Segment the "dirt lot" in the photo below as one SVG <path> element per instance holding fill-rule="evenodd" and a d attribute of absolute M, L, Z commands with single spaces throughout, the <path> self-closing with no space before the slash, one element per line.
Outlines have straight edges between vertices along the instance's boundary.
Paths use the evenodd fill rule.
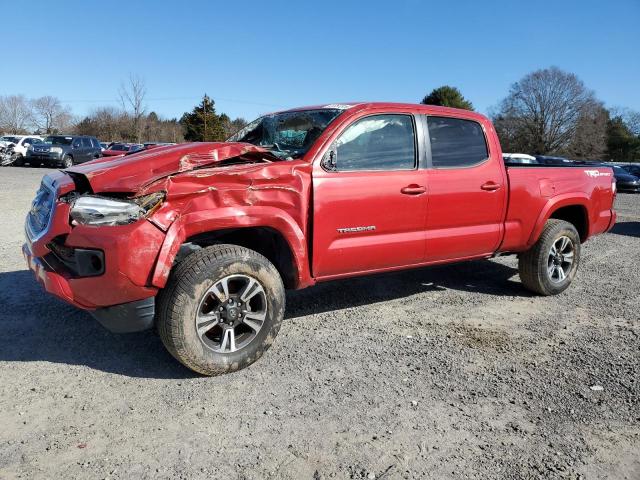
<path fill-rule="evenodd" d="M 0 478 L 324 478 L 640 478 L 640 274 L 640 195 L 618 196 L 619 223 L 613 232 L 587 242 L 577 280 L 565 294 L 551 298 L 533 297 L 520 286 L 514 257 L 339 282 L 289 294 L 287 318 L 272 349 L 251 368 L 219 378 L 202 378 L 181 367 L 165 351 L 158 337 L 151 332 L 119 336 L 105 331 L 90 316 L 45 294 L 26 269 L 20 253 L 23 220 L 44 169 L 4 168 L 0 176 Z"/>

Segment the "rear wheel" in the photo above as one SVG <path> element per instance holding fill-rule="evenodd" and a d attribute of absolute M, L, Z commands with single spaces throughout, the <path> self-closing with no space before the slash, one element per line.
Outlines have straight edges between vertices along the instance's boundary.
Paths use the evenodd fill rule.
<path fill-rule="evenodd" d="M 539 239 L 529 251 L 520 254 L 519 261 L 519 271 L 522 283 L 530 290 L 542 295 L 554 295 L 562 292 L 570 285 L 576 274 L 579 264 L 581 248 L 579 234 L 573 225 L 565 221 L 556 219 L 549 219 Z"/>
<path fill-rule="evenodd" d="M 162 341 L 171 354 L 188 368 L 205 375 L 218 375 L 247 367 L 261 357 L 270 346 L 278 332 L 284 315 L 285 299 L 284 287 L 278 271 L 266 258 L 254 251 L 234 245 L 215 245 L 196 251 L 182 261 L 172 273 L 166 286 L 158 297 L 158 309 L 157 326 Z"/>

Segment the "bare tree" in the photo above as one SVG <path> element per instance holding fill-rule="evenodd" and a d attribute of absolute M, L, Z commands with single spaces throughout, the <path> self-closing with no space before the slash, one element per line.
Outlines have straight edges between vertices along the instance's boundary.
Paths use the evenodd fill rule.
<path fill-rule="evenodd" d="M 123 82 L 119 90 L 119 95 L 123 110 L 131 116 L 133 134 L 137 142 L 141 141 L 143 130 L 143 120 L 146 113 L 146 107 L 144 103 L 146 92 L 146 85 L 143 79 L 130 73 L 127 85 Z"/>
<path fill-rule="evenodd" d="M 598 103 L 592 91 L 588 90 L 576 75 L 561 70 L 556 67 L 534 71 L 512 85 L 508 96 L 501 102 L 498 110 L 494 115 L 498 132 L 501 137 L 507 137 L 522 151 L 534 154 L 560 153 L 566 150 L 576 136 L 576 130 L 582 125 L 580 121 L 590 109 L 594 109 Z"/>
<path fill-rule="evenodd" d="M 601 160 L 605 158 L 607 151 L 607 126 L 609 119 L 609 113 L 600 102 L 596 102 L 587 108 L 584 108 L 577 123 L 574 135 L 569 144 L 562 152 L 572 158 L 576 158 L 588 160 Z"/>
<path fill-rule="evenodd" d="M 640 136 L 640 112 L 635 110 L 630 109 L 625 107 L 614 107 L 609 110 L 610 118 L 620 117 L 622 121 L 632 134 L 636 136 Z"/>
<path fill-rule="evenodd" d="M 58 133 L 69 128 L 72 122 L 72 116 L 69 108 L 62 105 L 58 98 L 51 96 L 44 96 L 31 101 L 32 119 L 34 126 L 43 133 Z"/>
<path fill-rule="evenodd" d="M 0 97 L 0 130 L 9 133 L 27 133 L 31 117 L 31 112 L 28 100 L 22 95 L 10 95 L 8 96 Z"/>

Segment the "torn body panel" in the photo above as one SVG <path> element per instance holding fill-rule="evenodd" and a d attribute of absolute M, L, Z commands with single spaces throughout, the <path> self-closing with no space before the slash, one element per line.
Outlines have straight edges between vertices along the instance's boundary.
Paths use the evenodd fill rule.
<path fill-rule="evenodd" d="M 306 238 L 311 166 L 303 161 L 279 161 L 263 149 L 246 144 L 193 144 L 186 148 L 167 148 L 157 154 L 153 152 L 77 166 L 65 173 L 56 171 L 45 178 L 56 192 L 50 228 L 39 238 L 27 236 L 24 254 L 30 264 L 39 263 L 41 282 L 55 294 L 81 308 L 93 309 L 136 301 L 155 296 L 165 284 L 181 245 L 194 236 L 213 231 L 259 227 L 271 228 L 283 236 L 290 248 L 295 266 L 295 287 L 303 287 L 314 283 L 310 277 Z M 75 197 L 89 193 L 98 197 L 137 198 L 152 192 L 163 192 L 164 202 L 145 217 L 128 225 L 103 227 L 77 224 L 71 219 L 70 213 Z M 74 249 L 91 249 L 104 253 L 104 263 L 100 275 L 79 278 L 58 268 L 55 257 L 58 251 L 74 251 Z M 44 278 L 48 275 L 55 279 L 47 283 Z"/>
<path fill-rule="evenodd" d="M 267 162 L 279 159 L 266 149 L 245 143 L 186 143 L 178 145 L 149 150 L 137 154 L 106 160 L 102 159 L 75 166 L 66 170 L 72 174 L 80 174 L 85 175 L 95 193 L 124 192 L 140 194 L 151 184 L 162 178 L 217 164 L 230 159 L 237 159 L 241 162 Z"/>
<path fill-rule="evenodd" d="M 165 284 L 174 259 L 181 244 L 193 236 L 212 231 L 258 227 L 272 228 L 281 234 L 287 242 L 292 253 L 298 275 L 298 289 L 314 283 L 310 277 L 307 242 L 307 221 L 310 194 L 309 190 L 311 171 L 310 165 L 302 161 L 290 161 L 259 165 L 248 165 L 203 169 L 162 179 L 162 185 L 153 185 L 153 189 L 160 188 L 167 192 L 167 202 L 148 219 L 167 232 L 153 277 L 153 285 L 161 288 Z"/>

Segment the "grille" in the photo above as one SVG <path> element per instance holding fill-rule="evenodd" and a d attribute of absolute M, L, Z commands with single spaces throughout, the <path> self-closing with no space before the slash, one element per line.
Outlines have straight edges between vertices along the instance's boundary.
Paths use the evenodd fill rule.
<path fill-rule="evenodd" d="M 47 229 L 51 218 L 55 197 L 53 190 L 43 182 L 34 199 L 28 215 L 27 222 L 29 232 L 31 237 L 39 236 Z"/>

